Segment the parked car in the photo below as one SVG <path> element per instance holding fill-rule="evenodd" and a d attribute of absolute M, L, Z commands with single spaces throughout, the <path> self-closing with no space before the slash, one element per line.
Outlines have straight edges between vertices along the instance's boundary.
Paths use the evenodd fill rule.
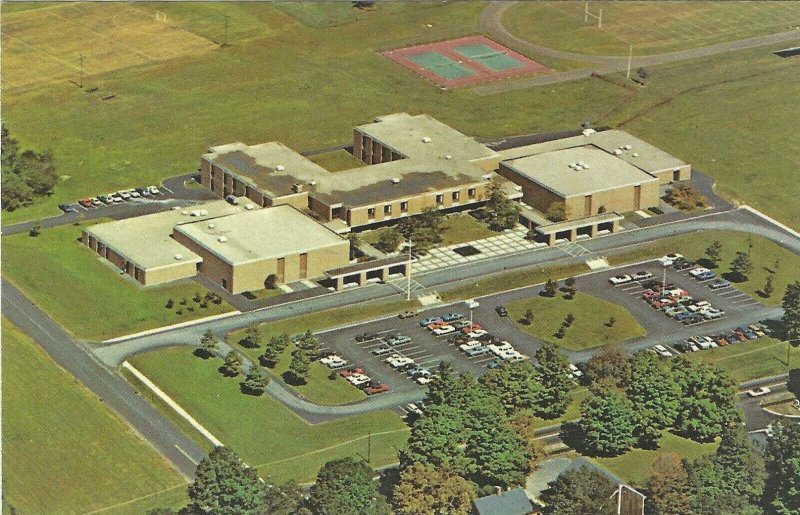
<path fill-rule="evenodd" d="M 712 289 L 719 289 L 727 287 L 731 285 L 730 281 L 720 278 L 719 278 L 709 283 L 708 287 Z"/>
<path fill-rule="evenodd" d="M 474 357 L 483 355 L 489 352 L 488 348 L 482 345 L 478 345 L 478 346 L 467 349 L 464 353 L 469 357 Z"/>
<path fill-rule="evenodd" d="M 682 306 L 678 305 L 679 306 L 671 306 L 665 309 L 664 312 L 667 316 L 674 317 L 677 315 L 687 312 L 686 308 Z"/>
<path fill-rule="evenodd" d="M 476 347 L 481 346 L 480 342 L 476 340 L 471 340 L 467 342 L 460 345 L 459 344 L 459 349 L 465 352 L 470 349 Z"/>
<path fill-rule="evenodd" d="M 460 330 L 470 326 L 471 322 L 468 320 L 460 320 L 450 324 L 458 330 Z"/>
<path fill-rule="evenodd" d="M 143 197 L 147 197 L 151 196 L 149 189 L 141 187 L 138 187 L 134 189 Z"/>
<path fill-rule="evenodd" d="M 699 281 L 706 281 L 712 279 L 716 277 L 716 273 L 709 271 L 696 275 L 695 278 Z"/>
<path fill-rule="evenodd" d="M 122 198 L 124 200 L 129 200 L 131 199 L 131 195 L 130 194 L 127 190 L 121 190 L 116 193 L 116 194 Z"/>
<path fill-rule="evenodd" d="M 757 336 L 761 337 L 765 336 L 765 334 L 761 328 L 757 325 L 755 324 L 751 324 L 747 327 L 757 335 Z"/>
<path fill-rule="evenodd" d="M 103 205 L 103 202 L 98 198 L 94 197 L 90 199 L 93 206 L 97 207 Z"/>
<path fill-rule="evenodd" d="M 401 319 L 403 319 L 412 318 L 417 315 L 417 311 L 409 310 L 405 310 L 407 311 L 402 312 L 397 316 Z"/>
<path fill-rule="evenodd" d="M 364 369 L 356 367 L 357 368 L 353 368 L 345 370 L 340 371 L 339 374 L 342 377 L 346 378 L 353 375 L 365 375 L 365 373 Z"/>
<path fill-rule="evenodd" d="M 430 375 L 431 373 L 427 368 L 420 366 L 416 366 L 407 370 L 406 373 L 409 377 L 414 377 L 418 375 Z"/>
<path fill-rule="evenodd" d="M 161 193 L 159 189 L 155 186 L 150 186 L 147 188 L 151 195 L 157 195 Z"/>
<path fill-rule="evenodd" d="M 379 356 L 392 352 L 392 349 L 388 347 L 379 347 L 377 348 L 376 348 L 371 351 L 373 355 L 378 356 Z"/>
<path fill-rule="evenodd" d="M 92 200 L 88 198 L 84 198 L 78 201 L 78 203 L 82 206 L 86 208 L 92 207 L 93 205 Z"/>
<path fill-rule="evenodd" d="M 762 387 L 758 387 L 753 389 L 746 392 L 748 396 L 753 397 L 757 397 L 765 395 L 771 393 L 771 389 L 769 387 L 763 386 Z"/>
<path fill-rule="evenodd" d="M 390 391 L 392 389 L 388 385 L 384 383 L 380 383 L 379 385 L 375 386 L 371 385 L 364 389 L 365 395 L 373 395 Z"/>
<path fill-rule="evenodd" d="M 443 321 L 447 322 L 451 322 L 459 320 L 464 318 L 462 314 L 458 313 L 447 313 L 441 317 Z"/>
<path fill-rule="evenodd" d="M 356 336 L 355 339 L 358 342 L 363 342 L 371 340 L 377 338 L 379 335 L 376 333 L 370 332 L 366 332 Z"/>
<path fill-rule="evenodd" d="M 702 311 L 701 314 L 705 319 L 710 320 L 718 319 L 724 317 L 725 313 L 724 311 L 712 308 Z"/>
<path fill-rule="evenodd" d="M 620 275 L 618 276 L 614 276 L 610 278 L 609 277 L 609 282 L 613 285 L 618 285 L 627 283 L 632 281 L 632 279 L 630 275 Z"/>
<path fill-rule="evenodd" d="M 680 254 L 676 253 L 671 253 L 664 256 L 658 260 L 662 265 L 666 266 L 670 266 L 676 261 L 683 258 L 684 256 Z"/>
<path fill-rule="evenodd" d="M 502 362 L 502 360 L 501 360 L 496 359 L 486 364 L 486 368 L 491 369 L 495 369 L 499 367 Z"/>
<path fill-rule="evenodd" d="M 391 346 L 397 346 L 409 343 L 413 340 L 409 337 L 404 335 L 396 335 L 386 340 L 386 343 Z"/>
<path fill-rule="evenodd" d="M 698 267 L 689 271 L 689 274 L 694 277 L 697 277 L 698 275 L 711 271 L 707 268 L 703 267 Z"/>
<path fill-rule="evenodd" d="M 570 371 L 573 376 L 577 378 L 583 376 L 583 372 L 575 365 L 571 363 L 569 365 Z"/>
<path fill-rule="evenodd" d="M 419 322 L 420 327 L 425 327 L 433 323 L 442 321 L 441 317 L 436 316 L 434 317 L 428 317 Z"/>
<path fill-rule="evenodd" d="M 448 326 L 451 325 L 441 319 L 440 321 L 434 322 L 428 325 L 427 329 L 432 331 L 433 330 L 440 327 Z"/>
<path fill-rule="evenodd" d="M 465 334 L 476 330 L 481 330 L 482 328 L 483 327 L 479 324 L 475 323 L 471 323 L 461 329 L 461 332 Z"/>
<path fill-rule="evenodd" d="M 488 334 L 488 332 L 484 330 L 480 329 L 477 329 L 470 332 L 465 333 L 468 337 L 476 339 L 484 336 Z"/>
<path fill-rule="evenodd" d="M 507 317 L 508 313 L 507 309 L 503 306 L 497 306 L 495 309 L 496 313 L 501 317 Z"/>
<path fill-rule="evenodd" d="M 694 266 L 696 266 L 694 262 L 681 258 L 682 259 L 675 260 L 672 266 L 676 270 L 680 271 L 685 270 Z"/>
<path fill-rule="evenodd" d="M 474 299 L 468 299 L 464 301 L 466 305 L 469 309 L 474 309 L 478 308 L 480 304 Z"/>
<path fill-rule="evenodd" d="M 431 376 L 420 376 L 414 379 L 416 380 L 414 381 L 421 385 L 426 385 L 433 381 L 433 377 Z"/>
<path fill-rule="evenodd" d="M 645 271 L 638 271 L 634 273 L 631 277 L 633 281 L 642 281 L 650 279 L 653 277 L 653 274 L 649 272 Z"/>
<path fill-rule="evenodd" d="M 653 301 L 651 304 L 653 308 L 660 309 L 666 307 L 671 306 L 675 304 L 675 300 L 668 298 L 664 297 Z"/>
<path fill-rule="evenodd" d="M 422 416 L 423 415 L 423 411 L 422 410 L 418 405 L 413 403 L 409 403 L 406 407 L 407 411 L 414 414 L 418 416 Z"/>
<path fill-rule="evenodd" d="M 671 357 L 674 355 L 669 351 L 662 345 L 657 345 L 653 347 L 653 349 L 659 356 L 664 357 Z"/>
<path fill-rule="evenodd" d="M 436 328 L 432 330 L 432 333 L 437 336 L 440 336 L 452 333 L 456 331 L 456 329 L 452 326 L 448 325 L 444 325 Z"/>
<path fill-rule="evenodd" d="M 127 190 L 127 191 L 132 198 L 140 198 L 141 196 L 141 194 L 134 189 L 129 189 L 131 190 Z"/>
<path fill-rule="evenodd" d="M 58 208 L 65 213 L 76 212 L 78 211 L 76 205 L 74 204 L 60 204 L 59 203 Z"/>

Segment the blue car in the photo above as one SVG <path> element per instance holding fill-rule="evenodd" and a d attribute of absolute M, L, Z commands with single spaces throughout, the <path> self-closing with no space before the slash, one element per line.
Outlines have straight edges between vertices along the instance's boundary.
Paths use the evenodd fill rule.
<path fill-rule="evenodd" d="M 430 325 L 430 324 L 443 321 L 444 320 L 440 317 L 428 317 L 419 322 L 420 327 L 424 327 Z"/>
<path fill-rule="evenodd" d="M 496 359 L 488 363 L 486 366 L 489 369 L 495 369 L 499 367 L 501 363 L 501 361 Z"/>
<path fill-rule="evenodd" d="M 459 313 L 449 313 L 442 316 L 441 319 L 446 322 L 450 322 L 459 320 L 463 318 L 463 315 Z"/>
<path fill-rule="evenodd" d="M 712 279 L 717 276 L 714 272 L 708 271 L 697 275 L 695 278 L 699 281 L 705 281 L 711 279 Z"/>
<path fill-rule="evenodd" d="M 707 286 L 712 289 L 717 289 L 724 288 L 730 286 L 731 282 L 721 278 L 714 281 Z"/>
<path fill-rule="evenodd" d="M 678 321 L 682 321 L 689 318 L 693 316 L 693 313 L 688 312 L 684 312 L 678 314 L 674 316 L 674 319 Z"/>

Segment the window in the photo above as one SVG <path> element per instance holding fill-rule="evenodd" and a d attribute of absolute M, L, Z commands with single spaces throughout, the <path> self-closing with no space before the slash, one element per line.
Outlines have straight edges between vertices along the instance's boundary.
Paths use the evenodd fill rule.
<path fill-rule="evenodd" d="M 443 199 L 444 195 L 443 194 L 439 194 L 437 195 L 436 196 L 436 203 L 440 205 L 441 204 L 443 203 Z"/>
<path fill-rule="evenodd" d="M 385 216 L 386 215 L 391 215 L 392 211 L 392 205 L 385 205 L 383 211 Z"/>
<path fill-rule="evenodd" d="M 371 219 L 375 217 L 375 208 L 368 208 L 367 212 L 368 218 L 370 218 Z"/>
<path fill-rule="evenodd" d="M 476 193 L 476 189 L 475 188 L 472 188 L 468 189 L 468 195 L 470 199 L 475 198 Z"/>
<path fill-rule="evenodd" d="M 408 201 L 404 201 L 400 203 L 400 206 L 401 212 L 408 212 Z"/>
<path fill-rule="evenodd" d="M 452 192 L 452 200 L 455 202 L 459 201 L 460 197 L 460 192 L 456 191 Z"/>

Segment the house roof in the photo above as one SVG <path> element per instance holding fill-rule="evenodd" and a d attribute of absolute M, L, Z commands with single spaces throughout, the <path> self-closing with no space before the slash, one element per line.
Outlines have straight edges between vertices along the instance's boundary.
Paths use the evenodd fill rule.
<path fill-rule="evenodd" d="M 525 515 L 533 512 L 533 505 L 522 488 L 516 488 L 516 489 L 496 495 L 492 495 L 479 498 L 473 501 L 476 512 L 480 515 Z"/>

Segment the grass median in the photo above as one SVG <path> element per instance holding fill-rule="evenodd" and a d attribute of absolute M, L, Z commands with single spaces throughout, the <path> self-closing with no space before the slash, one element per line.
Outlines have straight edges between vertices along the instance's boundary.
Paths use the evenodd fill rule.
<path fill-rule="evenodd" d="M 697 362 L 703 362 L 714 365 L 729 372 L 738 383 L 765 377 L 783 374 L 788 372 L 790 362 L 795 368 L 800 366 L 800 347 L 792 347 L 789 352 L 789 343 L 770 337 L 764 337 L 756 340 L 751 340 L 713 349 L 699 351 L 686 354 L 690 360 Z"/>
<path fill-rule="evenodd" d="M 36 344 L 9 322 L 3 319 L 2 361 L 3 373 L 3 471 L 4 509 L 12 506 L 20 513 L 82 513 L 127 503 L 141 507 L 146 499 L 171 494 L 170 506 L 181 506 L 186 497 L 185 482 L 151 447 L 114 415 L 99 400 L 53 362 Z"/>
<path fill-rule="evenodd" d="M 397 450 L 405 445 L 409 429 L 398 414 L 388 411 L 380 411 L 339 419 L 316 425 L 308 424 L 281 403 L 268 395 L 256 397 L 241 393 L 239 386 L 240 378 L 226 378 L 218 372 L 219 360 L 198 359 L 189 348 L 170 348 L 139 355 L 129 361 L 227 446 L 234 450 L 250 465 L 257 468 L 261 476 L 280 482 L 292 479 L 302 482 L 313 480 L 319 467 L 328 460 L 345 456 L 361 456 L 371 458 L 370 464 L 375 467 L 395 463 L 397 459 Z"/>
<path fill-rule="evenodd" d="M 572 299 L 561 293 L 552 298 L 537 296 L 508 303 L 506 307 L 511 318 L 519 330 L 542 340 L 552 342 L 567 349 L 576 351 L 625 341 L 637 337 L 646 335 L 646 331 L 624 307 L 581 292 L 576 292 Z M 564 325 L 568 314 L 573 314 L 574 320 L 564 331 L 562 337 L 555 336 Z M 521 321 L 528 310 L 532 311 L 534 317 L 531 323 L 526 324 Z M 614 323 L 610 324 L 610 318 L 614 318 Z"/>
<path fill-rule="evenodd" d="M 205 295 L 206 289 L 192 281 L 156 287 L 143 287 L 111 265 L 101 262 L 101 258 L 78 241 L 81 234 L 81 226 L 68 225 L 44 230 L 36 237 L 20 234 L 2 237 L 3 258 L 2 274 L 56 321 L 75 336 L 98 341 L 114 337 L 231 311 L 232 307 L 223 301 L 220 305 L 210 302 L 205 309 L 191 299 L 197 294 Z M 181 299 L 186 299 L 192 311 L 180 305 Z M 170 298 L 176 304 L 170 309 L 164 307 Z M 175 312 L 182 308 L 182 315 Z"/>

